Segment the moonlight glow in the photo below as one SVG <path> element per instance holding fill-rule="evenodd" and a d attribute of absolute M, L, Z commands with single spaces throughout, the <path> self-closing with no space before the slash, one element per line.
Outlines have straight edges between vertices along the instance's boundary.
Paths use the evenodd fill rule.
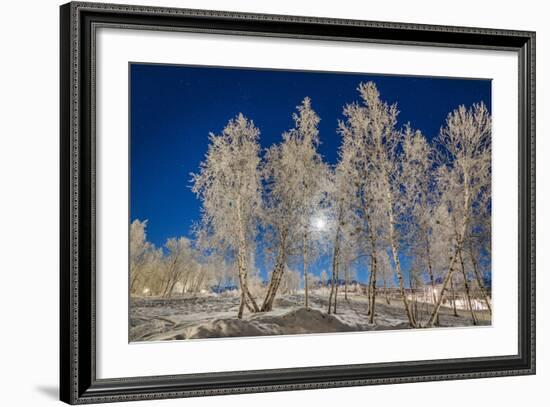
<path fill-rule="evenodd" d="M 319 231 L 325 231 L 327 228 L 327 221 L 325 217 L 321 215 L 314 217 L 312 224 L 313 223 L 314 228 Z"/>

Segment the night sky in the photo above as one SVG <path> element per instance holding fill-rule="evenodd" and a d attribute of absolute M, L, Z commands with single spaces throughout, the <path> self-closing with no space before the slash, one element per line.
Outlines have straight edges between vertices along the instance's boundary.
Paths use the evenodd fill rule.
<path fill-rule="evenodd" d="M 190 190 L 190 172 L 196 172 L 207 150 L 209 132 L 219 134 L 228 121 L 240 112 L 253 121 L 260 131 L 260 144 L 264 149 L 280 141 L 282 132 L 293 127 L 292 114 L 306 95 L 312 99 L 312 106 L 320 117 L 320 152 L 326 162 L 332 164 L 336 162 L 340 138 L 336 131 L 338 120 L 343 118 L 342 109 L 345 104 L 359 100 L 357 88 L 360 82 L 375 81 L 383 100 L 398 104 L 400 126 L 408 122 L 430 139 L 437 135 L 448 113 L 461 104 L 469 105 L 482 101 L 491 109 L 491 80 L 483 80 L 319 72 L 311 71 L 290 71 L 146 64 L 134 64 L 130 65 L 130 138 L 131 142 L 130 219 L 148 220 L 148 240 L 160 248 L 169 237 L 190 236 L 190 226 L 200 218 L 200 202 Z M 317 268 L 327 268 L 322 258 Z"/>

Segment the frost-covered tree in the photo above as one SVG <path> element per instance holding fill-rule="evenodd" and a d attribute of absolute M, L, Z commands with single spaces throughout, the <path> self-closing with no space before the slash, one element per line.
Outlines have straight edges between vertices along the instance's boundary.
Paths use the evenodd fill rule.
<path fill-rule="evenodd" d="M 432 214 L 433 215 L 431 224 L 432 234 L 430 241 L 431 255 L 434 277 L 435 281 L 442 281 L 448 271 L 450 259 L 454 256 L 455 246 L 452 215 L 449 211 L 445 201 L 445 194 L 442 195 L 435 204 Z M 451 301 L 455 310 L 455 316 L 459 316 L 456 311 L 455 296 L 455 282 L 456 278 L 451 278 L 452 297 Z M 435 304 L 439 300 L 440 290 L 432 288 L 432 302 Z M 443 188 L 442 181 L 438 175 L 438 185 L 437 190 L 439 191 Z M 438 318 L 435 318 L 434 325 L 438 325 Z"/>
<path fill-rule="evenodd" d="M 354 211 L 354 206 L 356 202 L 356 189 L 354 183 L 349 181 L 354 171 L 349 150 L 339 149 L 339 161 L 327 179 L 328 183 L 329 219 L 329 232 L 332 237 L 331 268 L 330 290 L 328 308 L 328 313 L 336 313 L 339 283 L 343 274 L 345 285 L 345 296 L 347 300 L 347 286 L 349 269 L 355 256 L 360 238 L 356 230 L 355 224 L 358 219 Z"/>
<path fill-rule="evenodd" d="M 378 238 L 381 215 L 380 210 L 380 199 L 375 190 L 378 180 L 371 171 L 370 158 L 367 135 L 369 120 L 365 115 L 365 111 L 359 104 L 354 103 L 344 106 L 345 121 L 339 121 L 338 130 L 342 137 L 342 141 L 339 153 L 339 160 L 336 172 L 339 178 L 340 197 L 332 200 L 339 203 L 347 202 L 349 206 L 349 215 L 356 218 L 351 220 L 353 236 L 358 240 L 364 237 L 366 244 L 365 252 L 368 253 L 370 259 L 368 292 L 369 298 L 369 309 L 373 309 L 374 295 L 373 276 L 376 276 L 377 264 Z M 342 190 L 343 185 L 347 185 L 346 189 Z"/>
<path fill-rule="evenodd" d="M 156 286 L 162 278 L 162 249 L 156 249 L 154 245 L 147 241 L 147 236 L 146 231 L 148 220 L 142 221 L 135 219 L 130 226 L 129 251 L 130 275 L 130 293 L 136 295 L 151 295 L 156 292 Z"/>
<path fill-rule="evenodd" d="M 478 103 L 469 108 L 461 106 L 448 115 L 445 126 L 441 128 L 437 142 L 440 147 L 440 187 L 443 191 L 444 196 L 443 201 L 452 221 L 453 239 L 453 248 L 441 293 L 430 317 L 428 325 L 432 326 L 435 322 L 443 299 L 456 267 L 462 273 L 466 292 L 470 302 L 470 289 L 464 265 L 464 254 L 472 228 L 472 223 L 476 207 L 484 202 L 482 197 L 490 186 L 491 162 L 491 117 L 484 103 Z M 475 317 L 472 311 L 472 317 L 475 324 Z"/>
<path fill-rule="evenodd" d="M 235 269 L 232 265 L 227 262 L 221 255 L 214 254 L 209 257 L 209 263 L 211 267 L 215 290 L 219 292 L 225 287 L 233 285 L 235 281 L 236 274 L 234 273 Z"/>
<path fill-rule="evenodd" d="M 303 267 L 305 306 L 309 307 L 308 267 L 312 253 L 311 230 L 313 220 L 322 206 L 325 194 L 323 183 L 326 179 L 327 168 L 317 150 L 319 143 L 319 135 L 318 128 L 319 118 L 311 106 L 311 101 L 307 96 L 297 108 L 298 112 L 293 114 L 294 128 L 284 133 L 282 142 L 270 148 L 266 155 L 265 175 L 268 193 L 265 212 L 265 221 L 271 232 L 270 237 L 277 247 L 275 264 L 262 308 L 266 312 L 271 309 L 290 253 L 292 254 L 296 246 L 300 248 Z"/>
<path fill-rule="evenodd" d="M 192 174 L 192 190 L 200 197 L 202 204 L 202 227 L 206 234 L 211 236 L 216 249 L 226 251 L 236 259 L 241 293 L 241 301 L 237 317 L 241 319 L 246 303 L 255 311 L 260 310 L 248 286 L 249 250 L 257 235 L 257 221 L 261 210 L 262 189 L 258 138 L 260 132 L 249 119 L 240 114 L 227 124 L 220 135 L 211 134 L 209 147 L 205 159 L 201 162 L 199 174 Z"/>
<path fill-rule="evenodd" d="M 416 300 L 416 289 L 423 285 L 423 277 L 427 276 L 432 292 L 432 301 L 436 301 L 432 242 L 433 234 L 434 205 L 437 198 L 436 184 L 433 172 L 434 167 L 432 147 L 420 131 L 414 131 L 408 124 L 404 130 L 404 136 L 402 142 L 402 164 L 400 181 L 402 193 L 404 197 L 401 214 L 403 222 L 404 238 L 411 261 L 412 266 L 409 271 L 409 283 L 413 294 L 415 313 L 415 318 L 419 324 Z"/>
<path fill-rule="evenodd" d="M 264 239 L 269 253 L 274 253 L 274 262 L 268 287 L 261 307 L 261 311 L 271 311 L 277 293 L 285 272 L 291 251 L 296 252 L 298 236 L 297 220 L 299 215 L 300 195 L 294 176 L 296 169 L 296 163 L 295 159 L 296 151 L 295 145 L 289 142 L 283 134 L 283 142 L 272 146 L 267 150 L 263 172 L 266 185 L 266 196 L 263 214 L 263 220 L 265 227 Z"/>
<path fill-rule="evenodd" d="M 378 239 L 381 227 L 386 229 L 384 235 L 392 251 L 394 267 L 405 310 L 410 326 L 415 327 L 416 323 L 405 291 L 405 282 L 400 259 L 401 249 L 398 225 L 403 211 L 404 198 L 401 182 L 402 169 L 400 145 L 404 134 L 396 128 L 398 111 L 396 105 L 391 105 L 381 100 L 377 87 L 373 82 L 359 84 L 358 90 L 362 102 L 347 105 L 344 109 L 346 121 L 340 123 L 340 130 L 344 137 L 344 143 L 349 140 L 350 149 L 356 149 L 360 157 L 357 161 L 360 171 L 366 179 L 361 187 L 363 199 L 364 216 L 371 242 L 371 276 L 369 280 L 371 322 L 374 322 L 375 289 L 377 265 Z"/>
<path fill-rule="evenodd" d="M 201 266 L 198 261 L 196 250 L 193 248 L 191 240 L 185 237 L 178 238 L 169 238 L 164 245 L 166 249 L 166 254 L 164 257 L 164 290 L 162 295 L 165 297 L 172 297 L 175 288 L 178 284 L 182 293 L 189 292 L 196 293 L 200 288 L 207 277 L 208 268 Z"/>
<path fill-rule="evenodd" d="M 189 280 L 195 277 L 194 275 L 198 268 L 193 251 L 190 240 L 184 237 L 179 238 L 169 238 L 165 244 L 167 254 L 164 259 L 165 265 L 165 282 L 163 294 L 164 297 L 171 297 L 177 282 L 181 284 L 184 290 Z"/>
<path fill-rule="evenodd" d="M 151 248 L 151 244 L 147 242 L 146 235 L 147 220 L 143 221 L 136 219 L 130 224 L 130 238 L 129 244 L 130 254 L 129 258 L 130 266 L 130 291 L 133 293 L 138 282 L 143 276 L 144 269 L 148 259 L 147 258 Z"/>
<path fill-rule="evenodd" d="M 300 288 L 301 275 L 300 271 L 288 269 L 284 272 L 279 288 L 280 294 L 296 294 Z"/>
<path fill-rule="evenodd" d="M 490 296 L 490 291 L 491 287 L 486 284 L 487 269 L 490 264 L 491 242 L 491 223 L 486 221 L 490 218 L 490 206 L 484 199 L 485 210 L 484 214 L 482 210 L 474 212 L 473 223 L 474 226 L 471 229 L 468 242 L 464 251 L 467 258 L 470 263 L 471 269 L 478 289 L 485 303 L 490 314 L 492 313 L 492 308 Z M 487 198 L 490 200 L 490 196 Z"/>

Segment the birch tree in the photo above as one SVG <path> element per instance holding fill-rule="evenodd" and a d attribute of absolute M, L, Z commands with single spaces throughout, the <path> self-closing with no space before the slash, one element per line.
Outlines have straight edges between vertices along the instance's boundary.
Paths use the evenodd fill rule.
<path fill-rule="evenodd" d="M 265 240 L 268 248 L 274 255 L 274 264 L 270 276 L 270 281 L 261 307 L 261 311 L 272 311 L 273 303 L 282 281 L 287 265 L 290 252 L 296 249 L 296 241 L 299 237 L 297 226 L 301 193 L 298 185 L 298 181 L 294 176 L 297 169 L 296 160 L 297 150 L 284 133 L 282 143 L 272 146 L 267 150 L 263 172 L 266 185 L 266 194 L 265 207 L 263 213 L 263 219 L 266 226 Z"/>
<path fill-rule="evenodd" d="M 386 213 L 382 218 L 385 223 L 387 240 L 391 248 L 394 266 L 406 315 L 411 327 L 417 327 L 405 290 L 405 283 L 400 261 L 400 240 L 398 226 L 399 218 L 401 214 L 403 201 L 401 181 L 401 160 L 399 147 L 402 137 L 402 132 L 396 129 L 398 112 L 396 104 L 390 105 L 380 99 L 380 95 L 376 86 L 373 82 L 359 84 L 358 91 L 361 98 L 361 104 L 355 103 L 344 107 L 344 114 L 348 122 L 340 124 L 341 132 L 351 138 L 361 153 L 370 184 L 365 186 L 364 193 L 367 198 L 365 208 L 365 216 L 371 237 L 371 267 L 370 290 L 372 294 L 370 311 L 372 321 L 374 317 L 375 295 L 375 288 L 377 264 L 376 219 L 371 212 L 380 208 Z"/>
<path fill-rule="evenodd" d="M 411 290 L 415 299 L 415 318 L 418 319 L 415 289 L 422 284 L 422 275 L 426 272 L 431 287 L 433 303 L 436 302 L 435 278 L 432 243 L 433 231 L 433 209 L 436 196 L 436 187 L 433 175 L 433 169 L 434 165 L 432 148 L 420 131 L 414 131 L 408 124 L 405 128 L 402 146 L 402 155 L 401 184 L 404 197 L 402 210 L 403 226 L 406 236 L 406 241 L 412 261 L 409 276 Z"/>
<path fill-rule="evenodd" d="M 136 292 L 136 286 L 141 278 L 143 278 L 143 274 L 148 260 L 148 255 L 152 248 L 151 244 L 147 242 L 146 235 L 147 220 L 143 221 L 136 219 L 130 225 L 129 253 L 130 253 L 129 259 L 130 267 L 130 292 Z"/>
<path fill-rule="evenodd" d="M 336 313 L 339 278 L 339 272 L 342 261 L 341 253 L 343 248 L 343 239 L 344 229 L 346 225 L 347 208 L 346 183 L 344 179 L 349 170 L 346 166 L 349 161 L 341 159 L 334 172 L 331 178 L 330 201 L 331 199 L 331 229 L 333 237 L 331 266 L 332 270 L 330 284 L 330 291 L 328 305 L 328 313 Z"/>
<path fill-rule="evenodd" d="M 360 237 L 354 225 L 358 219 L 353 210 L 356 198 L 356 189 L 350 178 L 354 172 L 352 164 L 352 156 L 349 150 L 341 149 L 339 153 L 339 161 L 328 180 L 328 198 L 330 202 L 329 216 L 329 233 L 332 237 L 331 269 L 330 290 L 328 308 L 328 313 L 336 313 L 338 293 L 341 277 L 343 273 L 345 288 L 345 296 L 347 300 L 347 286 L 349 269 L 357 248 Z"/>
<path fill-rule="evenodd" d="M 485 303 L 490 314 L 492 314 L 492 306 L 489 291 L 490 287 L 486 287 L 484 281 L 484 266 L 490 266 L 491 240 L 491 179 L 490 174 L 483 178 L 480 187 L 478 198 L 473 204 L 471 226 L 465 244 L 464 252 L 482 298 Z M 485 153 L 485 160 L 491 160 L 490 153 Z"/>
<path fill-rule="evenodd" d="M 369 322 L 374 324 L 375 292 L 376 275 L 378 266 L 378 253 L 380 229 L 383 217 L 380 195 L 380 180 L 374 171 L 370 145 L 369 134 L 370 119 L 365 108 L 354 102 L 344 107 L 343 113 L 346 121 L 339 121 L 338 130 L 342 137 L 342 142 L 339 153 L 340 159 L 338 166 L 343 175 L 343 180 L 351 186 L 346 192 L 349 194 L 350 213 L 356 215 L 354 222 L 354 236 L 358 240 L 364 236 L 366 244 L 365 253 L 368 253 L 370 259 L 368 288 L 367 289 L 369 309 Z"/>
<path fill-rule="evenodd" d="M 168 239 L 165 245 L 167 252 L 165 259 L 166 271 L 166 278 L 165 287 L 163 293 L 163 297 L 170 297 L 174 290 L 175 285 L 179 282 L 184 287 L 187 281 L 181 281 L 185 278 L 187 280 L 196 268 L 197 267 L 192 250 L 191 243 L 189 239 L 182 237 L 180 239 L 172 238 Z"/>
<path fill-rule="evenodd" d="M 160 291 L 160 285 L 163 277 L 162 250 L 157 248 L 151 243 L 147 241 L 147 235 L 146 231 L 148 220 L 142 221 L 135 219 L 130 226 L 129 252 L 130 274 L 130 293 L 137 295 L 152 295 Z"/>
<path fill-rule="evenodd" d="M 260 214 L 262 187 L 259 168 L 260 164 L 258 137 L 260 132 L 249 119 L 240 114 L 227 124 L 220 135 L 210 134 L 210 142 L 206 156 L 200 165 L 200 172 L 192 175 L 192 189 L 202 201 L 202 228 L 213 237 L 217 247 L 228 251 L 236 259 L 241 293 L 241 300 L 237 318 L 242 318 L 244 308 L 247 303 L 253 311 L 258 311 L 259 307 L 248 286 L 249 249 L 254 241 L 257 233 L 257 220 Z"/>
<path fill-rule="evenodd" d="M 448 115 L 445 126 L 441 130 L 437 141 L 441 148 L 440 152 L 441 172 L 446 175 L 446 188 L 453 192 L 448 194 L 445 202 L 449 213 L 453 217 L 454 240 L 453 254 L 450 259 L 448 269 L 444 279 L 441 293 L 431 315 L 428 325 L 433 326 L 437 317 L 444 296 L 456 267 L 462 270 L 463 254 L 471 227 L 473 208 L 490 181 L 491 159 L 491 117 L 484 103 L 478 103 L 469 108 L 462 105 Z"/>
<path fill-rule="evenodd" d="M 300 288 L 301 274 L 300 272 L 291 269 L 287 269 L 283 274 L 279 289 L 281 294 L 296 294 Z"/>
<path fill-rule="evenodd" d="M 312 220 L 321 206 L 324 198 L 324 190 L 323 183 L 326 178 L 327 168 L 317 150 L 319 143 L 319 135 L 318 128 L 319 118 L 311 106 L 311 101 L 307 96 L 293 115 L 295 127 L 283 134 L 283 141 L 279 144 L 271 147 L 267 152 L 265 170 L 268 192 L 267 207 L 265 212 L 269 226 L 273 232 L 273 236 L 278 245 L 276 259 L 269 286 L 261 309 L 268 312 L 272 307 L 286 264 L 291 246 L 296 244 L 300 247 L 302 256 L 305 302 L 305 308 L 309 307 L 308 266 L 312 256 L 311 229 Z"/>

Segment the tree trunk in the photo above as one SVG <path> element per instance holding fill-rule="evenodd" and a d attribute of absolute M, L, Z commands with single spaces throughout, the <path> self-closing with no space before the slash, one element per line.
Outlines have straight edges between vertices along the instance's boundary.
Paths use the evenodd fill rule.
<path fill-rule="evenodd" d="M 412 269 L 409 273 L 409 284 L 411 292 L 412 302 L 411 307 L 411 311 L 416 322 L 418 319 L 417 296 L 416 288 L 414 282 L 412 274 Z"/>
<path fill-rule="evenodd" d="M 279 249 L 275 266 L 271 276 L 271 280 L 262 305 L 261 310 L 263 312 L 267 312 L 272 310 L 274 300 L 284 273 L 285 266 L 286 262 L 286 233 L 283 233 L 280 238 Z"/>
<path fill-rule="evenodd" d="M 247 277 L 247 270 L 246 266 L 245 257 L 242 252 L 245 250 L 241 249 L 240 248 L 238 257 L 239 277 L 240 284 L 243 295 L 241 301 L 244 306 L 248 300 L 252 305 L 252 312 L 258 312 L 259 310 L 258 306 L 249 290 L 248 286 Z M 242 312 L 240 312 L 241 316 L 242 318 Z"/>
<path fill-rule="evenodd" d="M 374 323 L 375 310 L 376 292 L 377 266 L 377 255 L 376 238 L 374 225 L 370 216 L 368 213 L 368 208 L 364 209 L 366 215 L 367 225 L 369 232 L 369 239 L 371 247 L 371 257 L 370 255 L 371 262 L 371 266 L 369 279 L 368 292 L 368 301 L 369 307 L 368 311 L 369 319 L 369 323 L 372 324 Z"/>
<path fill-rule="evenodd" d="M 241 301 L 238 313 L 238 319 L 241 319 L 243 314 L 244 307 L 246 303 L 247 294 L 246 293 L 246 283 L 244 282 L 243 273 L 240 263 L 240 259 L 239 261 L 239 269 L 238 273 L 239 277 L 239 283 L 241 291 Z"/>
<path fill-rule="evenodd" d="M 170 295 L 173 288 L 175 284 L 175 280 L 177 280 L 178 276 L 179 273 L 176 273 L 176 266 L 180 255 L 180 251 L 178 249 L 175 256 L 170 265 L 168 276 L 168 280 L 166 288 L 163 296 L 166 297 Z"/>
<path fill-rule="evenodd" d="M 399 261 L 398 254 L 396 244 L 393 238 L 391 240 L 392 251 L 397 275 L 398 279 L 399 287 L 403 302 L 405 310 L 409 323 L 412 328 L 416 327 L 416 323 L 413 315 L 411 311 L 408 299 L 406 295 L 403 276 L 401 272 L 400 259 Z"/>
<path fill-rule="evenodd" d="M 473 246 L 471 240 L 470 241 L 470 257 L 475 276 L 480 290 L 485 301 L 490 315 L 492 315 L 492 310 L 489 298 L 482 281 L 482 277 L 480 274 L 473 250 Z"/>
<path fill-rule="evenodd" d="M 373 252 L 371 255 L 371 275 L 369 281 L 369 293 L 370 291 L 369 298 L 369 324 L 374 324 L 376 292 L 377 257 L 373 247 Z"/>
<path fill-rule="evenodd" d="M 449 269 L 447 273 L 443 282 L 442 288 L 429 320 L 427 326 L 433 327 L 436 320 L 437 320 L 439 311 L 448 285 L 452 276 L 457 257 L 456 251 L 453 257 L 452 257 L 449 265 Z"/>
<path fill-rule="evenodd" d="M 163 296 L 164 298 L 168 298 L 169 294 L 170 288 L 172 285 L 172 280 L 170 277 L 168 281 L 163 292 Z"/>
<path fill-rule="evenodd" d="M 461 267 L 461 269 L 464 281 L 464 285 L 466 296 L 469 312 L 470 310 L 473 325 L 477 325 L 478 324 L 476 316 L 472 306 L 470 290 L 470 288 L 467 276 L 463 259 L 462 253 L 463 252 L 459 251 L 459 259 Z"/>
<path fill-rule="evenodd" d="M 344 271 L 345 275 L 344 277 L 345 281 L 345 289 L 344 296 L 345 300 L 348 300 L 348 281 L 349 273 L 348 266 L 347 264 Z"/>
<path fill-rule="evenodd" d="M 136 282 L 138 281 L 139 273 L 138 274 L 135 267 L 130 273 L 131 277 L 130 292 L 133 293 Z"/>
<path fill-rule="evenodd" d="M 205 274 L 200 268 L 199 270 L 199 275 L 196 280 L 195 287 L 195 292 L 199 293 L 201 290 L 205 281 Z"/>
<path fill-rule="evenodd" d="M 432 265 L 430 245 L 428 233 L 426 230 L 425 241 L 426 239 L 426 252 L 430 282 L 432 290 L 432 300 L 434 305 L 437 301 L 437 297 L 435 285 L 435 278 Z M 435 323 L 437 325 L 439 325 L 439 316 L 438 314 Z"/>
<path fill-rule="evenodd" d="M 261 309 L 262 312 L 266 312 L 271 311 L 273 306 L 274 300 L 276 296 L 277 291 L 283 276 L 285 264 L 283 263 L 278 263 L 275 268 L 272 274 L 272 281 L 269 287 L 263 302 Z"/>
<path fill-rule="evenodd" d="M 245 302 L 244 302 L 246 307 L 250 313 L 256 312 L 255 311 L 251 305 L 249 304 L 249 300 L 246 295 L 245 298 Z"/>
<path fill-rule="evenodd" d="M 177 282 L 176 278 L 175 280 L 174 278 L 171 282 L 170 286 L 166 293 L 166 298 L 170 298 L 174 289 L 175 285 Z"/>
<path fill-rule="evenodd" d="M 395 224 L 393 208 L 393 200 L 391 194 L 389 182 L 386 178 L 386 200 L 389 218 L 389 230 L 390 244 L 392 249 L 392 253 L 399 285 L 399 287 L 408 321 L 411 327 L 416 327 L 416 322 L 410 308 L 409 302 L 405 292 L 404 279 L 402 274 L 395 232 Z"/>
<path fill-rule="evenodd" d="M 427 250 L 426 248 L 427 256 L 428 268 L 430 283 L 432 290 L 432 295 L 433 303 L 435 304 L 437 298 L 435 286 L 435 279 L 432 266 L 430 255 L 429 243 L 427 241 Z"/>
<path fill-rule="evenodd" d="M 253 311 L 258 313 L 259 309 L 255 301 L 248 288 L 247 273 L 247 259 L 246 252 L 247 248 L 244 227 L 242 223 L 240 200 L 237 203 L 238 232 L 239 244 L 237 256 L 237 260 L 239 271 L 239 276 L 242 295 L 241 300 L 241 308 L 247 299 L 252 303 Z M 240 307 L 239 312 L 239 318 L 242 318 L 242 311 Z"/>
<path fill-rule="evenodd" d="M 387 283 L 387 277 L 385 273 L 384 274 L 384 294 L 386 301 L 387 304 L 390 305 L 390 301 L 388 292 Z"/>
<path fill-rule="evenodd" d="M 169 279 L 167 280 L 163 279 L 160 284 L 159 287 L 158 293 L 159 295 L 164 297 L 164 294 L 166 290 L 169 283 Z"/>
<path fill-rule="evenodd" d="M 469 222 L 470 214 L 470 187 L 469 183 L 470 178 L 468 170 L 464 168 L 464 176 L 463 183 L 464 191 L 463 214 L 463 218 L 461 232 L 457 237 L 455 252 L 450 264 L 449 270 L 444 280 L 442 289 L 439 298 L 428 323 L 429 326 L 433 326 L 439 312 L 440 307 L 455 264 L 460 251 L 462 250 L 465 237 Z"/>
<path fill-rule="evenodd" d="M 332 264 L 331 287 L 329 296 L 328 309 L 328 314 L 332 314 L 332 306 L 333 298 L 335 290 L 337 270 L 337 266 L 339 259 L 339 240 L 340 239 L 336 238 L 333 248 Z"/>
<path fill-rule="evenodd" d="M 247 279 L 246 280 L 246 286 L 245 284 L 247 299 L 251 302 L 254 312 L 259 312 L 260 310 L 255 299 L 249 289 Z"/>
<path fill-rule="evenodd" d="M 336 282 L 334 299 L 333 308 L 333 313 L 336 314 L 337 310 L 337 300 L 339 285 L 339 268 L 340 262 L 337 262 L 336 267 Z"/>
<path fill-rule="evenodd" d="M 452 296 L 453 312 L 455 317 L 459 317 L 456 306 L 456 297 L 455 288 L 454 277 L 451 277 L 451 290 Z"/>
<path fill-rule="evenodd" d="M 244 290 L 243 292 L 241 288 L 241 296 L 239 308 L 238 313 L 238 319 L 242 319 L 245 302 L 246 302 Z"/>
<path fill-rule="evenodd" d="M 367 315 L 370 315 L 371 311 L 371 288 L 373 272 L 373 257 L 371 254 L 370 259 L 370 267 L 369 278 L 367 284 L 366 292 L 367 296 L 367 307 L 368 305 Z"/>
<path fill-rule="evenodd" d="M 303 236 L 303 270 L 304 280 L 305 302 L 305 309 L 309 308 L 308 282 L 308 241 L 307 232 L 305 232 Z"/>
<path fill-rule="evenodd" d="M 337 274 L 337 269 L 339 261 L 340 251 L 340 221 L 337 227 L 333 245 L 332 264 L 331 287 L 329 296 L 328 309 L 328 314 L 331 314 L 331 310 L 335 289 Z"/>
<path fill-rule="evenodd" d="M 335 270 L 333 265 L 333 269 L 331 279 L 331 285 L 329 295 L 327 312 L 330 314 L 332 313 L 332 301 L 334 293 L 335 275 Z"/>

